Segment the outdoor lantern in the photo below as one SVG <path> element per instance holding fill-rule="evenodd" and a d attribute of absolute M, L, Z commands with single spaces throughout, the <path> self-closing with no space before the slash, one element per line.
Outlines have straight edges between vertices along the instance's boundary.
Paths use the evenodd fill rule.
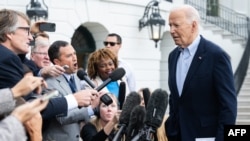
<path fill-rule="evenodd" d="M 44 0 L 42 0 L 43 3 L 42 4 L 37 0 L 31 0 L 29 4 L 27 5 L 26 6 L 26 13 L 31 20 L 35 20 L 36 21 L 40 19 L 40 18 L 47 19 L 48 17 L 48 8 L 46 4 L 45 5 Z"/>
<path fill-rule="evenodd" d="M 145 9 L 143 17 L 139 21 L 139 29 L 140 31 L 143 27 L 148 26 L 149 36 L 151 40 L 155 41 L 155 46 L 157 49 L 157 42 L 162 39 L 162 37 L 164 29 L 165 24 L 165 20 L 161 18 L 160 11 L 158 4 L 159 4 L 159 2 L 154 0 L 150 2 L 149 2 Z"/>

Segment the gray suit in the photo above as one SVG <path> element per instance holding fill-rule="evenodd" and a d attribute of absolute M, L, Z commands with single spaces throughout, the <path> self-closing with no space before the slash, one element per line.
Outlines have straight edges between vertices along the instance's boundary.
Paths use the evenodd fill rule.
<path fill-rule="evenodd" d="M 43 140 L 47 140 L 52 141 L 50 140 L 57 141 L 79 141 L 80 135 L 80 126 L 79 122 L 82 121 L 88 121 L 90 117 L 89 117 L 88 113 L 87 108 L 80 108 L 76 107 L 75 109 L 69 110 L 67 116 L 60 117 L 58 116 L 54 118 L 50 121 L 50 123 L 43 133 Z M 48 88 L 57 89 L 59 92 L 60 96 L 64 96 L 72 93 L 67 81 L 63 75 L 60 76 L 55 78 L 48 78 L 46 81 L 48 85 Z M 74 74 L 76 85 L 78 92 L 80 89 L 80 81 L 78 77 Z"/>
<path fill-rule="evenodd" d="M 27 141 L 26 131 L 21 122 L 15 117 L 11 115 L 7 116 L 7 117 L 0 121 L 0 140 L 3 141 Z"/>
<path fill-rule="evenodd" d="M 22 141 L 26 141 L 27 139 L 26 132 L 24 128 L 22 123 L 15 117 L 11 115 L 10 115 L 1 120 L 0 123 L 0 140 L 3 141 L 15 141 L 17 140 Z M 0 89 L 0 96 L 1 94 L 0 103 L 0 115 L 4 117 L 4 115 L 7 115 L 14 110 L 15 106 L 15 101 L 16 101 L 13 97 L 13 95 L 10 89 L 8 88 L 3 88 L 5 89 Z"/>
<path fill-rule="evenodd" d="M 3 88 L 5 89 L 1 89 L 0 92 L 1 97 L 0 100 L 0 115 L 9 114 L 15 107 L 15 98 L 14 100 L 13 95 L 10 89 L 8 88 Z"/>

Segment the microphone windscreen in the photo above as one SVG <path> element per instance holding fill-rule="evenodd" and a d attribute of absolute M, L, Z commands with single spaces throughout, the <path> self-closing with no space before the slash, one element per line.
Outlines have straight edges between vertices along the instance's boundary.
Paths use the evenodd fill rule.
<path fill-rule="evenodd" d="M 80 80 L 84 80 L 88 83 L 90 87 L 95 88 L 95 84 L 89 79 L 87 73 L 82 69 L 84 68 L 80 68 L 79 70 L 78 68 L 77 75 Z"/>
<path fill-rule="evenodd" d="M 125 102 L 123 105 L 122 111 L 120 115 L 119 122 L 121 124 L 129 125 L 128 124 L 130 116 L 130 114 L 133 108 L 138 105 L 140 104 L 140 97 L 138 93 L 136 92 L 132 92 L 126 97 Z"/>
<path fill-rule="evenodd" d="M 125 70 L 122 68 L 118 68 L 114 70 L 109 76 L 109 77 L 112 81 L 116 81 L 122 78 L 125 74 Z"/>
<path fill-rule="evenodd" d="M 168 95 L 166 91 L 159 88 L 154 91 L 150 97 L 148 103 L 146 110 L 146 118 L 145 122 L 146 124 L 155 128 L 161 127 L 160 126 L 163 120 L 166 110 L 168 103 Z"/>
<path fill-rule="evenodd" d="M 147 107 L 148 101 L 150 97 L 151 94 L 149 88 L 143 88 L 142 91 L 144 101 L 145 105 L 145 107 Z"/>
<path fill-rule="evenodd" d="M 135 107 L 134 107 L 131 113 L 128 126 L 127 131 L 126 137 L 126 141 L 131 141 L 139 132 L 142 128 L 143 128 L 145 119 L 146 111 L 144 106 L 138 105 Z"/>
<path fill-rule="evenodd" d="M 125 99 L 126 93 L 126 85 L 124 81 L 123 81 L 121 82 L 120 83 L 119 90 L 118 101 L 119 99 L 120 108 L 121 110 Z"/>
<path fill-rule="evenodd" d="M 77 75 L 78 76 L 80 80 L 84 80 L 84 76 L 87 76 L 87 74 L 81 67 L 79 70 L 78 68 Z"/>

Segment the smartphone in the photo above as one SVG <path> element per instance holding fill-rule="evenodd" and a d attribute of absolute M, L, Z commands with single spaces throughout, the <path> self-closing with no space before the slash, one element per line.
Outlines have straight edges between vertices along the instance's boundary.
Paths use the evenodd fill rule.
<path fill-rule="evenodd" d="M 48 92 L 43 95 L 41 99 L 43 100 L 41 101 L 45 101 L 50 99 L 51 98 L 58 96 L 59 94 L 58 90 L 52 90 Z"/>
<path fill-rule="evenodd" d="M 56 24 L 54 23 L 50 23 L 46 22 L 44 23 L 40 23 L 39 26 L 39 30 L 42 31 L 55 32 L 56 28 Z"/>

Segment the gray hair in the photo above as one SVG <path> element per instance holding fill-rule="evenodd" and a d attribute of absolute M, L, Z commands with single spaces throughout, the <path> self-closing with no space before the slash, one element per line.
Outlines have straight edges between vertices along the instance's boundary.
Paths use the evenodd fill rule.
<path fill-rule="evenodd" d="M 174 11 L 184 11 L 185 14 L 188 21 L 189 24 L 190 22 L 190 24 L 194 21 L 196 21 L 198 25 L 198 29 L 199 28 L 201 19 L 200 20 L 200 16 L 198 10 L 193 7 L 193 6 L 187 4 L 183 4 L 185 5 L 178 6 L 174 8 L 171 10 L 170 9 L 170 13 Z"/>
<path fill-rule="evenodd" d="M 0 11 L 0 41 L 1 43 L 6 41 L 7 40 L 6 35 L 7 34 L 13 32 L 17 29 L 18 25 L 18 17 L 20 17 L 27 21 L 28 25 L 30 25 L 30 21 L 28 17 L 28 16 L 21 12 L 9 9 L 3 9 L 1 10 Z"/>

